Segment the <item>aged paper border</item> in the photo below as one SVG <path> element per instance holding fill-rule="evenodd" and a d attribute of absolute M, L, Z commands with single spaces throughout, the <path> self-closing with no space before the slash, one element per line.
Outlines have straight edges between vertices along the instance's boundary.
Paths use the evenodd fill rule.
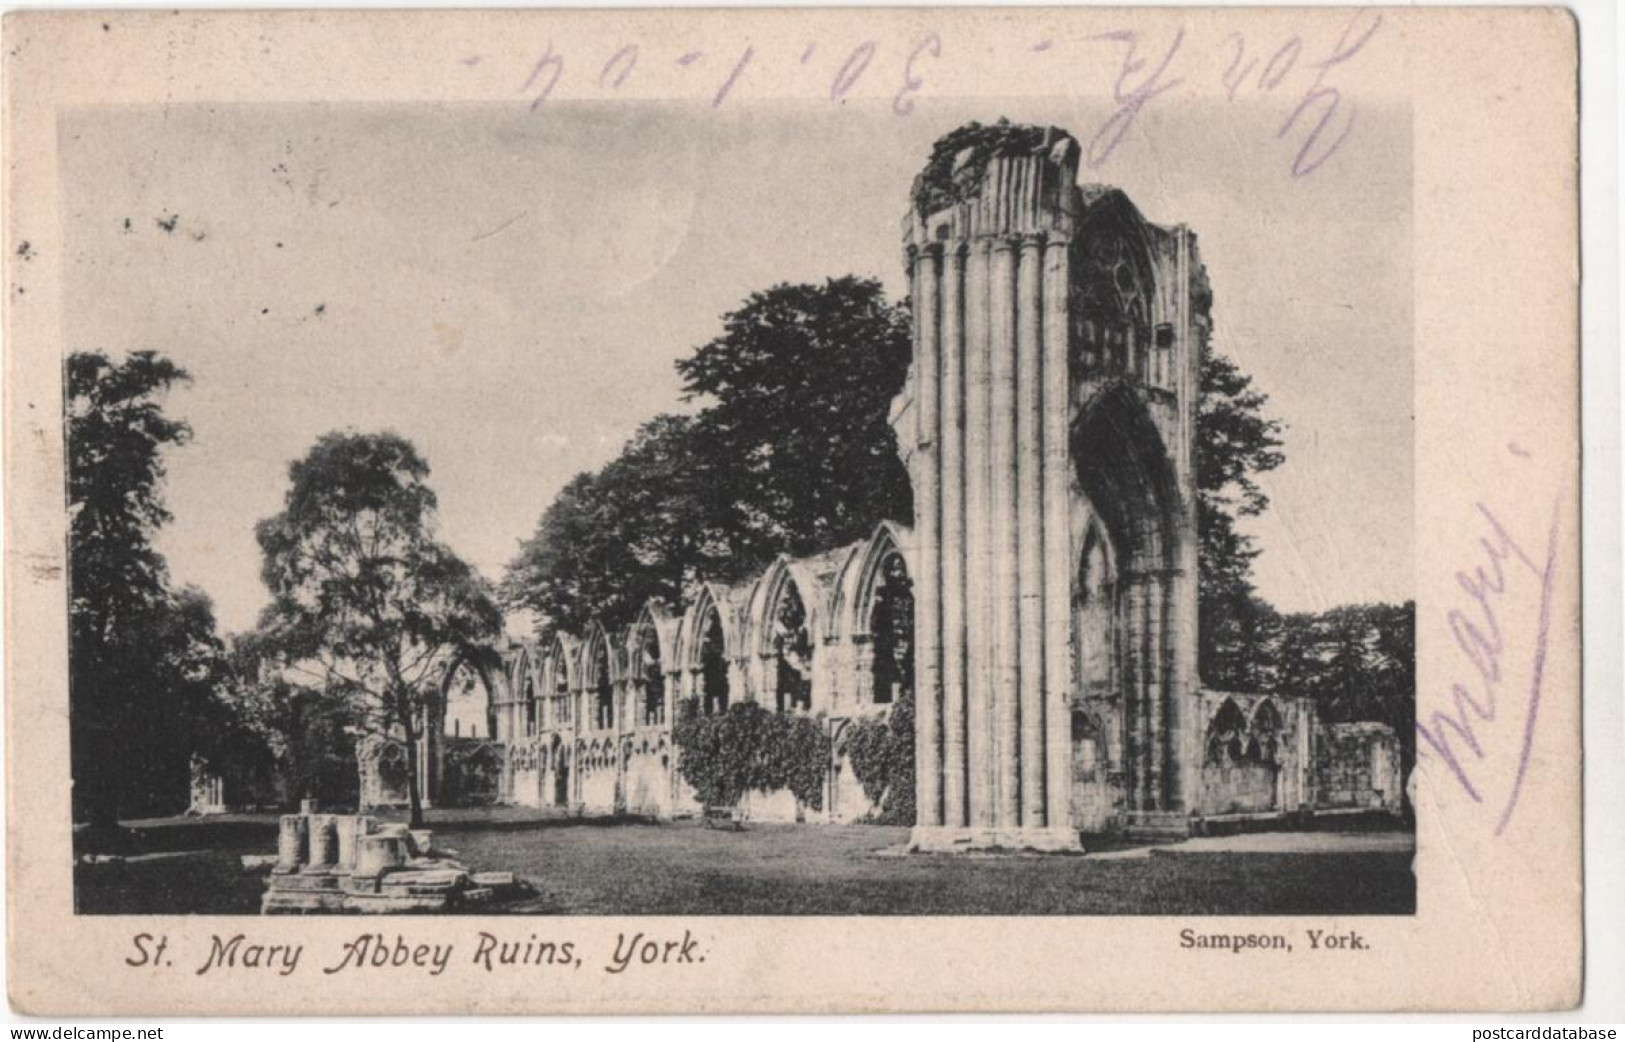
<path fill-rule="evenodd" d="M 49 265 L 31 265 L 23 305 L 10 244 L 24 237 L 48 251 L 61 240 L 54 194 L 56 110 L 66 105 L 197 100 L 507 100 L 543 47 L 594 55 L 622 36 L 673 37 L 737 51 L 739 40 L 877 39 L 890 49 L 892 68 L 855 86 L 851 97 L 884 100 L 896 93 L 902 55 L 931 30 L 979 45 L 935 67 L 920 97 L 1107 92 L 1106 71 L 1072 77 L 996 61 L 994 44 L 1042 26 L 1062 42 L 1131 25 L 1150 38 L 1184 28 L 1217 44 L 1233 27 L 1335 38 L 1347 11 L 943 9 L 838 11 L 88 13 L 10 15 L 6 22 L 7 259 L 8 674 L 10 998 L 21 1011 L 40 1013 L 407 1013 L 463 1011 L 476 993 L 480 1012 L 654 1012 L 954 1010 L 1298 1010 L 1549 1009 L 1574 1005 L 1580 994 L 1579 535 L 1575 27 L 1566 11 L 1398 10 L 1384 12 L 1388 45 L 1340 70 L 1339 88 L 1408 99 L 1415 115 L 1417 493 L 1419 689 L 1449 689 L 1456 663 L 1447 619 L 1459 569 L 1474 564 L 1476 505 L 1492 497 L 1506 526 L 1543 532 L 1555 504 L 1560 523 L 1539 727 L 1516 820 L 1498 839 L 1493 814 L 1428 777 L 1419 785 L 1419 912 L 1413 917 L 1353 921 L 1374 943 L 1370 957 L 1338 959 L 1180 951 L 1176 933 L 1193 918 L 505 919 L 492 932 L 545 932 L 605 951 L 620 930 L 695 931 L 708 945 L 705 965 L 624 975 L 480 971 L 456 964 L 443 977 L 314 975 L 237 982 L 195 977 L 184 963 L 161 975 L 124 966 L 134 933 L 166 933 L 195 951 L 214 932 L 242 932 L 328 954 L 366 928 L 469 947 L 483 920 L 267 920 L 72 916 L 69 868 L 60 403 L 59 274 Z M 654 70 L 626 88 L 628 96 L 709 98 L 712 90 Z M 789 76 L 754 80 L 755 97 L 801 98 L 806 88 Z M 511 72 L 473 81 L 451 56 L 477 52 Z M 1508 607 L 1507 632 L 1534 633 L 1536 604 Z M 1207 920 L 1233 929 L 1297 930 L 1298 920 Z"/>

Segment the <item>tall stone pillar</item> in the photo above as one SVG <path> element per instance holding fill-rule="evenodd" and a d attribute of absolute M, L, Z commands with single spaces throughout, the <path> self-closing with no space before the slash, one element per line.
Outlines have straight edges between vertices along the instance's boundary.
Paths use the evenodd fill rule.
<path fill-rule="evenodd" d="M 1071 288 L 1067 255 L 1078 198 L 1076 142 L 1059 132 L 1022 128 L 993 150 L 966 149 L 956 171 L 921 176 L 908 233 L 916 322 L 912 430 L 898 430 L 908 444 L 917 525 L 915 581 L 920 699 L 917 765 L 920 812 L 912 843 L 923 850 L 985 847 L 1079 849 L 1068 824 L 1066 789 L 1070 553 L 1068 523 L 1067 425 Z M 941 263 L 923 259 L 940 248 Z"/>
<path fill-rule="evenodd" d="M 1170 683 L 1166 726 L 1172 742 L 1168 783 L 1172 809 L 1189 813 L 1199 805 L 1204 721 L 1198 715 L 1198 602 L 1197 509 L 1194 472 L 1195 426 L 1200 396 L 1200 374 L 1206 346 L 1209 299 L 1205 272 L 1197 255 L 1195 238 L 1185 226 L 1174 228 L 1174 294 L 1172 374 L 1179 422 L 1172 447 L 1181 488 L 1185 489 L 1182 526 L 1192 536 L 1181 541 L 1169 585 L 1168 627 Z"/>
<path fill-rule="evenodd" d="M 1164 624 L 1166 576 L 1153 575 L 1146 584 L 1146 632 L 1144 638 L 1147 659 L 1146 676 L 1147 706 L 1147 725 L 1151 742 L 1147 759 L 1147 810 L 1160 811 L 1165 809 L 1164 775 L 1169 745 L 1164 725 L 1164 707 L 1166 696 L 1166 669 Z"/>
<path fill-rule="evenodd" d="M 993 239 L 989 300 L 991 329 L 989 419 L 992 572 L 992 631 L 993 685 L 997 771 L 997 826 L 1006 827 L 1020 822 L 1019 785 L 1019 608 L 1015 436 L 1015 391 L 1016 331 L 1014 290 L 1017 242 L 1007 235 Z"/>
<path fill-rule="evenodd" d="M 942 648 L 941 661 L 943 756 L 942 768 L 943 826 L 962 828 L 968 826 L 967 780 L 965 594 L 966 553 L 965 530 L 965 394 L 963 292 L 965 249 L 957 242 L 944 252 L 941 294 L 940 339 L 940 477 L 941 499 L 940 527 Z"/>
<path fill-rule="evenodd" d="M 989 294 L 990 244 L 986 239 L 968 241 L 964 312 L 965 402 L 964 467 L 966 480 L 963 528 L 966 534 L 965 569 L 967 751 L 966 778 L 970 829 L 992 829 L 994 822 L 994 760 L 992 740 L 992 662 L 989 635 L 991 630 L 992 570 L 989 475 Z"/>
<path fill-rule="evenodd" d="M 916 525 L 915 630 L 918 739 L 916 743 L 917 821 L 937 827 L 943 823 L 942 801 L 943 783 L 940 768 L 942 693 L 940 659 L 942 648 L 939 584 L 940 451 L 939 408 L 940 403 L 938 314 L 941 244 L 927 243 L 918 250 L 913 263 L 915 356 L 917 365 L 915 473 Z"/>
<path fill-rule="evenodd" d="M 1069 242 L 1063 237 L 1047 234 L 1043 251 L 1043 279 L 1041 301 L 1044 313 L 1041 374 L 1042 438 L 1043 569 L 1045 724 L 1047 744 L 1047 824 L 1053 829 L 1067 829 L 1070 824 L 1070 747 L 1072 667 L 1071 631 L 1072 585 L 1076 574 L 1069 527 L 1069 509 L 1072 480 L 1068 434 L 1070 416 L 1069 339 Z"/>
<path fill-rule="evenodd" d="M 1125 813 L 1115 816 L 1120 826 L 1176 832 L 1199 801 L 1201 742 L 1197 667 L 1194 437 L 1211 293 L 1188 229 L 1153 225 L 1115 188 L 1076 185 L 1079 148 L 1064 131 L 1003 123 L 965 126 L 941 141 L 915 185 L 905 235 L 915 313 L 914 369 L 895 416 L 915 495 L 918 822 L 911 843 L 921 849 L 1011 848 L 1078 849 L 1071 813 L 1072 717 L 1078 698 L 1074 643 L 1110 657 L 1109 668 L 1092 669 L 1089 696 L 1109 721 L 1110 784 Z M 1079 576 L 1077 537 L 1096 524 L 1114 563 L 1112 606 L 1075 618 Z"/>
<path fill-rule="evenodd" d="M 1045 316 L 1042 306 L 1043 270 L 1042 239 L 1029 234 L 1021 240 L 1017 271 L 1016 376 L 1016 500 L 1020 503 L 1018 539 L 1019 637 L 1020 819 L 1024 827 L 1043 827 L 1049 822 L 1046 792 L 1045 691 L 1044 645 L 1047 638 L 1043 573 L 1046 517 L 1042 495 L 1043 444 L 1042 341 Z"/>
<path fill-rule="evenodd" d="M 1120 610 L 1123 621 L 1121 687 L 1125 711 L 1125 725 L 1124 758 L 1128 765 L 1128 788 L 1126 801 L 1129 811 L 1145 810 L 1146 760 L 1148 744 L 1147 724 L 1144 699 L 1144 659 L 1142 638 L 1144 623 L 1144 586 L 1141 575 L 1131 574 L 1123 577 Z"/>

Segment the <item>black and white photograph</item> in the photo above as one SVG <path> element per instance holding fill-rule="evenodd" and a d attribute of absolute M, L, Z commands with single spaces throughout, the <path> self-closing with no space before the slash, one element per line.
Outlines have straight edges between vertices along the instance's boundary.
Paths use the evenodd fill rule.
<path fill-rule="evenodd" d="M 6 984 L 16 1018 L 387 1017 L 363 1030 L 436 1032 L 445 1017 L 761 1017 L 1436 1014 L 1580 1016 L 1607 1005 L 1617 903 L 1617 618 L 1595 600 L 1619 583 L 1604 462 L 1597 397 L 1619 361 L 1595 337 L 1597 288 L 1612 269 L 1588 239 L 1579 78 L 1596 75 L 1594 27 L 1565 8 L 744 8 L 20 11 L 0 19 L 4 256 Z"/>
<path fill-rule="evenodd" d="M 1404 104 L 1367 103 L 1348 142 L 1278 141 L 1280 109 L 1245 93 L 1122 116 L 1110 98 L 940 100 L 906 120 L 882 104 L 201 104 L 78 107 L 59 116 L 75 909 L 79 914 L 502 913 L 553 915 L 1412 915 L 1416 906 L 1411 773 L 1422 750 L 1453 736 L 1417 727 L 1414 577 L 1412 127 Z M 604 67 L 611 79 L 636 67 L 635 48 Z"/>

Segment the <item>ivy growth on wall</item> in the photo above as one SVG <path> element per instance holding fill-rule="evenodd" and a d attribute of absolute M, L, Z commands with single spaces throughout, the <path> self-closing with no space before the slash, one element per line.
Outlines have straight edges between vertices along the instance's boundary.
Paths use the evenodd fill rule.
<path fill-rule="evenodd" d="M 705 806 L 734 807 L 747 792 L 788 789 L 800 803 L 814 810 L 822 810 L 824 781 L 830 758 L 831 744 L 819 720 L 805 716 L 771 711 L 752 701 L 737 702 L 716 715 L 700 715 L 697 698 L 683 700 L 673 731 L 673 740 L 679 752 L 678 769 Z"/>
<path fill-rule="evenodd" d="M 842 748 L 868 799 L 880 809 L 874 820 L 881 824 L 911 825 L 915 823 L 914 708 L 912 691 L 906 691 L 885 717 L 868 717 L 853 722 L 843 735 Z"/>

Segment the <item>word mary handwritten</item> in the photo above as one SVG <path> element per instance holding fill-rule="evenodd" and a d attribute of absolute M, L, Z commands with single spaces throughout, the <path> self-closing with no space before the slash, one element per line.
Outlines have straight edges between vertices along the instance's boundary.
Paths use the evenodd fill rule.
<path fill-rule="evenodd" d="M 1274 137 L 1292 147 L 1291 172 L 1297 178 L 1311 174 L 1339 152 L 1355 130 L 1356 106 L 1333 81 L 1337 70 L 1359 56 L 1379 30 L 1382 15 L 1362 10 L 1348 22 L 1330 48 L 1317 47 L 1294 33 L 1258 43 L 1235 31 L 1216 47 L 1189 45 L 1183 27 L 1166 39 L 1154 40 L 1135 30 L 1119 29 L 1085 38 L 1086 53 L 1071 54 L 1051 38 L 1016 46 L 996 59 L 1013 67 L 1037 62 L 1067 78 L 1069 95 L 1075 88 L 1078 60 L 1110 72 L 1109 91 L 1115 108 L 1096 130 L 1085 151 L 1085 163 L 1093 170 L 1105 164 L 1148 105 L 1177 86 L 1205 80 L 1214 84 L 1227 100 L 1280 93 L 1290 106 Z M 826 52 L 816 40 L 781 55 L 760 54 L 752 40 L 729 52 L 713 53 L 672 45 L 644 47 L 636 42 L 620 43 L 597 55 L 567 55 L 548 42 L 518 89 L 536 110 L 571 89 L 579 97 L 615 96 L 634 79 L 646 62 L 673 64 L 695 82 L 714 110 L 747 89 L 754 70 L 791 71 L 836 105 L 845 101 L 866 78 L 888 77 L 892 111 L 901 118 L 911 115 L 930 89 L 932 74 L 953 57 L 952 41 L 934 30 L 885 55 L 880 41 L 871 38 Z M 480 66 L 480 54 L 459 59 L 469 70 Z M 1114 47 L 1116 56 L 1107 55 L 1101 45 Z"/>
<path fill-rule="evenodd" d="M 1433 711 L 1426 722 L 1419 718 L 1416 725 L 1420 742 L 1447 767 L 1464 792 L 1476 803 L 1484 803 L 1483 782 L 1474 763 L 1464 763 L 1452 744 L 1451 733 L 1481 762 L 1487 758 L 1483 725 L 1499 722 L 1505 688 L 1517 683 L 1514 692 L 1522 695 L 1522 727 L 1515 773 L 1498 816 L 1494 834 L 1501 835 L 1514 813 L 1528 773 L 1542 693 L 1556 570 L 1561 501 L 1554 504 L 1543 548 L 1527 548 L 1510 533 L 1497 514 L 1484 503 L 1475 504 L 1486 529 L 1478 542 L 1483 556 L 1479 564 L 1456 573 L 1457 585 L 1466 594 L 1469 606 L 1451 610 L 1446 618 L 1456 645 L 1471 670 L 1471 678 L 1451 684 L 1449 711 Z M 1505 623 L 1505 610 L 1518 591 L 1512 580 L 1533 579 L 1538 589 L 1538 611 L 1532 633 L 1514 631 Z M 1524 643 L 1533 650 L 1527 676 L 1513 679 L 1504 667 L 1508 655 Z M 1419 745 L 1419 759 L 1427 754 Z"/>

